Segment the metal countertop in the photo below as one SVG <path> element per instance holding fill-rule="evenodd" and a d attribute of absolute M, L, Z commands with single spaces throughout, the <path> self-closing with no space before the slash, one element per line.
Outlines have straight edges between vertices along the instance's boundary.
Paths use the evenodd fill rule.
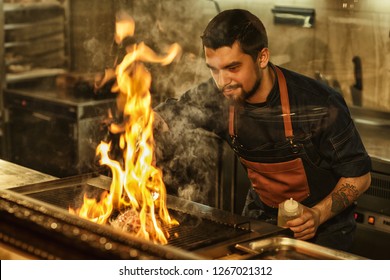
<path fill-rule="evenodd" d="M 32 98 L 43 101 L 61 104 L 69 106 L 94 106 L 108 103 L 115 102 L 115 98 L 106 98 L 97 99 L 97 94 L 96 96 L 92 93 L 77 93 L 72 94 L 68 91 L 62 89 L 50 88 L 35 88 L 31 88 L 9 89 L 5 90 L 8 95 L 19 95 Z M 114 97 L 116 96 L 113 93 L 112 95 Z"/>
<path fill-rule="evenodd" d="M 350 107 L 351 114 L 357 129 L 360 135 L 368 153 L 372 159 L 377 160 L 390 165 L 390 112 L 383 112 L 361 107 L 351 106 Z"/>
<path fill-rule="evenodd" d="M 57 179 L 56 177 L 39 172 L 16 164 L 0 159 L 0 189 L 5 189 L 31 184 L 43 182 L 52 180 Z"/>

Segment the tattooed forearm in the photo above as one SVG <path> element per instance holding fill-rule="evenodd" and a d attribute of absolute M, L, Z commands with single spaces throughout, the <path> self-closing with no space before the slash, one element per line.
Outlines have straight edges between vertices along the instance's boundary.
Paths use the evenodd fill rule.
<path fill-rule="evenodd" d="M 341 188 L 332 194 L 332 202 L 331 211 L 334 213 L 338 213 L 345 209 L 347 207 L 354 201 L 358 198 L 359 194 L 359 193 L 355 186 L 348 183 L 345 183 Z"/>

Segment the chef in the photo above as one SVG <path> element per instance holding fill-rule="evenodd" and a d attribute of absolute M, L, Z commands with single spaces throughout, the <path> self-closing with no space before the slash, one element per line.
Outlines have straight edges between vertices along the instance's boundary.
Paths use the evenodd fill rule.
<path fill-rule="evenodd" d="M 178 100 L 170 99 L 155 108 L 156 112 L 171 126 L 180 121 L 186 123 L 187 128 L 201 128 L 214 132 L 231 146 L 246 171 L 251 184 L 243 214 L 275 224 L 278 204 L 291 197 L 305 206 L 301 216 L 288 222 L 287 226 L 292 230 L 295 238 L 310 241 L 324 246 L 347 251 L 352 244 L 356 226 L 354 218 L 354 202 L 369 187 L 371 179 L 370 174 L 371 162 L 352 120 L 347 106 L 342 96 L 335 90 L 313 79 L 275 65 L 271 61 L 266 30 L 259 18 L 248 11 L 239 9 L 222 11 L 208 23 L 201 38 L 203 43 L 206 66 L 210 69 L 211 79 L 184 93 Z"/>

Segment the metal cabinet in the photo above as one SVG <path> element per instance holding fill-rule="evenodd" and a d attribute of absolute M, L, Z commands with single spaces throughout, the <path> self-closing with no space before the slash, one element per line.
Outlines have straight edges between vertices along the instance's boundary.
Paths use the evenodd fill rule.
<path fill-rule="evenodd" d="M 5 89 L 5 100 L 9 117 L 7 124 L 8 143 L 7 148 L 10 152 L 9 161 L 25 166 L 38 171 L 58 177 L 65 177 L 93 171 L 100 168 L 95 158 L 95 150 L 98 144 L 107 137 L 107 130 L 104 126 L 104 121 L 108 111 L 115 106 L 115 99 L 94 99 L 70 96 L 63 92 L 55 90 L 39 88 L 35 89 Z"/>

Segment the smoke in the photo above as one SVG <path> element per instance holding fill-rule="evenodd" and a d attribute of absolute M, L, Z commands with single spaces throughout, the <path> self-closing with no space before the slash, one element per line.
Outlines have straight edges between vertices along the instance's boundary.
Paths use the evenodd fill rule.
<path fill-rule="evenodd" d="M 222 149 L 222 140 L 214 134 L 198 127 L 199 127 L 213 119 L 213 116 L 206 115 L 206 113 L 195 106 L 179 106 L 174 100 L 170 100 L 154 108 L 168 124 L 170 130 L 163 133 L 159 132 L 155 133 L 156 143 L 156 154 L 158 165 L 163 171 L 164 179 L 168 192 L 175 194 L 183 198 L 198 202 L 205 204 L 209 204 L 213 202 L 215 190 L 219 183 L 219 171 Z M 205 91 L 205 94 L 198 94 L 206 98 L 210 98 L 206 93 L 208 90 L 207 87 L 202 87 Z"/>
<path fill-rule="evenodd" d="M 210 6 L 212 12 L 216 13 L 214 5 L 211 1 L 188 0 L 184 1 L 170 0 L 154 0 L 152 6 L 150 1 L 140 0 L 131 2 L 123 1 L 118 5 L 127 13 L 133 17 L 135 22 L 134 42 L 138 43 L 143 42 L 158 54 L 164 54 L 167 47 L 177 42 L 183 49 L 182 56 L 166 66 L 144 63 L 152 75 L 152 83 L 151 90 L 153 107 L 171 97 L 178 97 L 187 90 L 209 78 L 209 72 L 204 63 L 200 36 L 210 17 L 204 12 L 204 5 Z M 220 139 L 214 135 L 203 130 L 190 127 L 182 120 L 176 120 L 175 123 L 169 123 L 171 130 L 155 136 L 157 164 L 163 171 L 164 179 L 168 192 L 193 201 L 208 204 L 213 190 L 218 182 L 218 172 Z M 103 41 L 95 36 L 83 42 L 83 48 L 89 58 L 90 68 L 102 69 L 108 65 L 106 60 L 109 51 Z M 112 56 L 118 56 L 118 53 L 111 53 Z M 191 115 L 200 113 L 191 111 Z M 167 112 L 167 114 L 174 114 L 174 112 Z M 199 117 L 200 120 L 206 116 Z"/>
<path fill-rule="evenodd" d="M 152 74 L 153 82 L 151 91 L 157 103 L 169 97 L 178 97 L 186 90 L 208 77 L 209 73 L 204 64 L 202 47 L 200 37 L 209 19 L 204 8 L 209 6 L 215 10 L 213 2 L 193 0 L 180 1 L 174 0 L 157 0 L 153 1 L 153 10 L 149 1 L 141 0 L 134 2 L 131 12 L 135 20 L 136 25 L 135 30 L 135 36 L 138 41 L 143 41 L 150 47 L 157 52 L 164 52 L 165 48 L 175 42 L 181 46 L 183 51 L 182 57 L 166 67 L 157 67 L 151 66 L 150 70 Z"/>
<path fill-rule="evenodd" d="M 176 98 L 181 96 L 184 92 L 210 77 L 203 58 L 203 52 L 200 37 L 209 19 L 216 14 L 214 3 L 209 1 L 188 0 L 184 1 L 170 0 L 154 0 L 152 6 L 149 0 L 133 1 L 131 6 L 121 5 L 135 20 L 135 30 L 134 37 L 137 42 L 143 42 L 158 53 L 164 53 L 165 49 L 173 43 L 177 43 L 182 47 L 183 55 L 168 66 L 154 65 L 146 65 L 152 76 L 151 93 L 154 107 L 169 98 Z M 212 192 L 218 182 L 219 146 L 221 140 L 214 135 L 203 130 L 189 127 L 185 121 L 176 119 L 173 123 L 169 121 L 170 131 L 162 133 L 155 134 L 157 164 L 163 171 L 164 181 L 168 192 L 193 201 L 207 204 L 211 201 Z M 175 112 L 165 111 L 163 119 L 173 119 Z M 192 115 L 200 112 L 187 112 Z M 211 15 L 204 11 L 212 11 Z M 199 120 L 206 116 L 199 116 Z"/>
<path fill-rule="evenodd" d="M 90 58 L 90 63 L 92 68 L 101 68 L 103 64 L 104 66 L 105 64 L 106 57 L 107 55 L 107 51 L 105 47 L 101 42 L 94 37 L 86 41 L 82 44 L 87 54 Z"/>
<path fill-rule="evenodd" d="M 163 171 L 164 181 L 166 185 L 168 192 L 189 200 L 206 204 L 210 204 L 210 199 L 213 194 L 212 191 L 217 186 L 219 173 L 218 172 L 219 148 L 220 140 L 216 136 L 201 129 L 189 129 L 180 124 L 176 123 L 171 125 L 171 130 L 165 134 L 166 139 L 157 138 L 156 141 L 158 147 L 156 155 L 159 160 L 158 165 Z"/>

